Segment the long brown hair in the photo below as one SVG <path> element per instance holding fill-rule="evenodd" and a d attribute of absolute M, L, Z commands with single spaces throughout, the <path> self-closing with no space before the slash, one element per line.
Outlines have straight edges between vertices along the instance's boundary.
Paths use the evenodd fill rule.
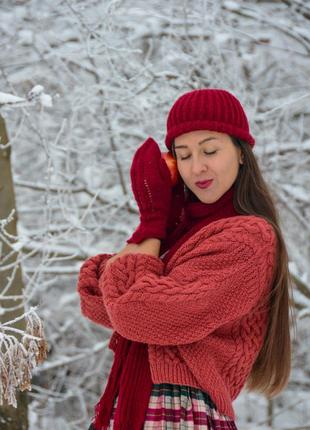
<path fill-rule="evenodd" d="M 290 378 L 292 356 L 291 345 L 291 334 L 290 329 L 291 325 L 296 329 L 296 318 L 294 314 L 292 280 L 289 273 L 287 248 L 281 231 L 279 215 L 268 187 L 263 177 L 252 149 L 248 143 L 234 137 L 230 136 L 232 141 L 236 146 L 241 148 L 243 163 L 240 167 L 234 186 L 234 194 L 233 203 L 236 211 L 241 214 L 248 215 L 255 215 L 263 218 L 273 226 L 277 239 L 277 258 L 273 276 L 271 292 L 268 297 L 269 303 L 269 317 L 267 330 L 263 344 L 253 365 L 246 382 L 246 390 L 259 392 L 270 398 L 275 396 L 285 389 Z M 176 158 L 173 141 L 172 154 Z"/>

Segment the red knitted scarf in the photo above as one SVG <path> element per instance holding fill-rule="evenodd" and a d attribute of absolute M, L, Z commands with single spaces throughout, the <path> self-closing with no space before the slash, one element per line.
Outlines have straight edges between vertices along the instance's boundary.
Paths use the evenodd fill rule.
<path fill-rule="evenodd" d="M 129 340 L 120 336 L 115 354 L 114 361 L 105 390 L 95 408 L 95 418 L 89 430 L 107 430 L 111 419 L 115 399 L 118 394 L 117 406 L 114 417 L 114 430 L 127 430 L 129 425 L 131 430 L 142 430 L 153 384 L 148 361 L 148 349 L 146 344 Z M 234 185 L 218 200 L 210 205 L 191 198 L 186 205 L 181 222 L 174 231 L 161 245 L 160 258 L 166 263 L 177 249 L 192 235 L 201 228 L 218 219 L 225 218 L 238 215 L 233 206 L 233 200 Z"/>

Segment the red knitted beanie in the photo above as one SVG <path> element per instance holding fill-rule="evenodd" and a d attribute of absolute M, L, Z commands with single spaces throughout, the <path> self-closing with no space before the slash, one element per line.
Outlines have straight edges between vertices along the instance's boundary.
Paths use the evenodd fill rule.
<path fill-rule="evenodd" d="M 248 121 L 244 110 L 238 99 L 232 94 L 226 90 L 213 88 L 197 89 L 186 93 L 180 96 L 173 105 L 168 115 L 167 124 L 167 132 L 165 140 L 166 146 L 170 150 L 174 138 L 184 133 L 196 130 L 208 130 L 220 132 L 233 136 L 247 142 L 253 147 L 256 141 L 250 133 Z"/>

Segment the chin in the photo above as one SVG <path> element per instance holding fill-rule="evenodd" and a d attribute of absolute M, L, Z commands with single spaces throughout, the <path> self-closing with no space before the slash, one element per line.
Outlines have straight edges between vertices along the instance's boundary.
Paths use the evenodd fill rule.
<path fill-rule="evenodd" d="M 222 196 L 220 195 L 215 195 L 212 193 L 208 194 L 207 192 L 202 192 L 204 193 L 194 193 L 199 200 L 203 203 L 210 204 L 215 202 Z"/>
<path fill-rule="evenodd" d="M 216 202 L 219 198 L 219 197 L 217 198 L 210 199 L 204 198 L 199 198 L 200 201 L 207 204 L 211 204 Z"/>

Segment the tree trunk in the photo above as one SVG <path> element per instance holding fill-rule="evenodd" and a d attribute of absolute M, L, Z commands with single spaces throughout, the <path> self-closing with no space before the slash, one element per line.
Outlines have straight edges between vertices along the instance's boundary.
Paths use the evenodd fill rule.
<path fill-rule="evenodd" d="M 15 236 L 17 235 L 17 214 L 15 204 L 15 196 L 13 184 L 10 157 L 10 147 L 2 150 L 2 145 L 6 144 L 8 141 L 4 118 L 0 114 L 0 219 L 6 219 L 11 211 L 15 209 L 14 219 L 5 227 L 8 233 Z M 0 430 L 28 430 L 28 403 L 27 392 L 16 392 L 17 408 L 8 405 L 0 406 Z M 6 310 L 7 309 L 13 308 L 22 303 L 22 299 L 17 300 L 2 300 L 0 308 L 5 312 L 0 312 L 0 322 L 3 323 L 16 318 L 24 313 L 24 306 L 18 309 Z M 6 294 L 11 296 L 23 294 L 23 283 L 20 265 L 15 274 L 14 280 Z M 6 260 L 6 256 L 13 250 L 3 241 L 0 245 L 2 249 L 0 252 L 0 269 L 1 267 L 1 261 L 6 265 L 16 261 L 16 253 Z M 12 275 L 13 269 L 0 271 L 0 289 L 3 291 L 8 282 L 8 277 Z M 25 328 L 25 322 L 21 320 L 13 326 L 24 331 Z"/>
<path fill-rule="evenodd" d="M 273 399 L 268 399 L 268 426 L 273 427 Z"/>

